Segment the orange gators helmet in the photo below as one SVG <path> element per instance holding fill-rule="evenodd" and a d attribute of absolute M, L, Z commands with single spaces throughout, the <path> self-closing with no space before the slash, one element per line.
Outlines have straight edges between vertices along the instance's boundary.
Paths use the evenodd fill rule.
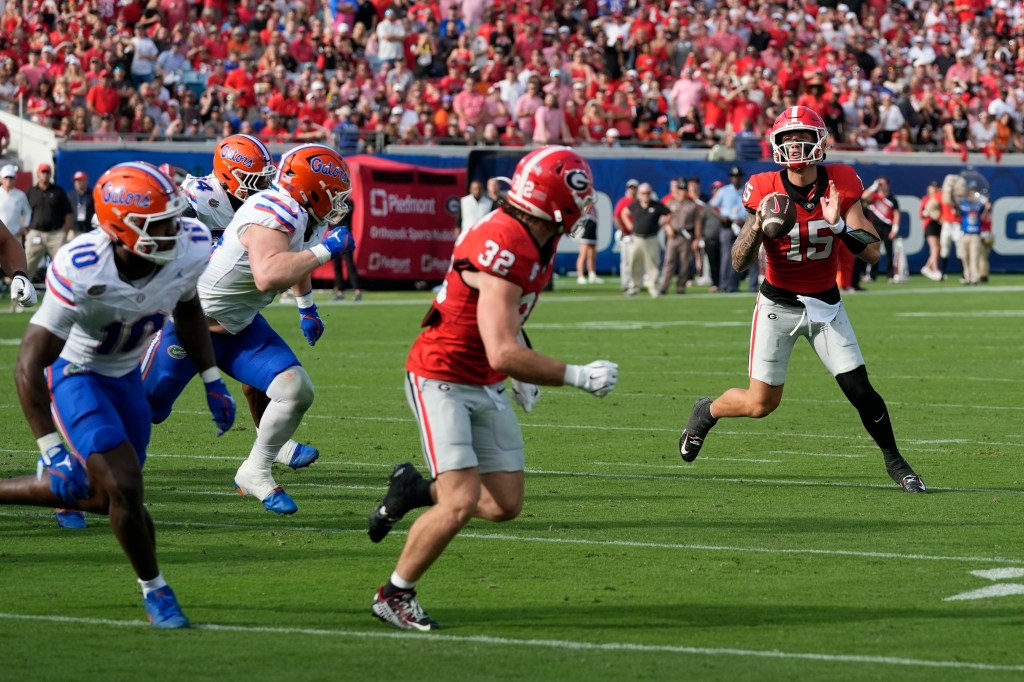
<path fill-rule="evenodd" d="M 814 110 L 801 106 L 793 106 L 784 110 L 774 121 L 769 137 L 775 163 L 794 169 L 801 169 L 824 161 L 827 148 L 828 131 L 821 117 Z M 814 139 L 809 142 L 794 141 L 782 142 L 784 134 L 793 131 L 809 131 Z"/>
<path fill-rule="evenodd" d="M 276 171 L 271 154 L 262 141 L 249 135 L 235 134 L 224 138 L 215 149 L 213 164 L 213 174 L 224 186 L 228 193 L 244 201 L 250 194 L 267 188 Z"/>
<path fill-rule="evenodd" d="M 182 249 L 181 240 L 186 233 L 175 230 L 166 236 L 151 236 L 148 231 L 154 224 L 169 220 L 177 220 L 189 205 L 176 186 L 156 166 L 142 162 L 120 163 L 106 171 L 98 180 L 93 191 L 96 219 L 100 229 L 112 239 L 140 257 L 161 264 L 175 260 Z"/>
<path fill-rule="evenodd" d="M 352 190 L 348 166 L 339 153 L 327 146 L 316 144 L 305 144 L 294 148 L 282 155 L 275 180 L 276 185 L 287 192 L 309 212 L 319 224 L 337 225 L 348 211 L 347 199 Z"/>
<path fill-rule="evenodd" d="M 578 239 L 589 222 L 596 221 L 593 175 L 588 163 L 572 149 L 563 146 L 549 145 L 536 150 L 525 156 L 516 167 L 506 199 L 509 204 L 530 215 L 562 225 L 565 233 Z"/>

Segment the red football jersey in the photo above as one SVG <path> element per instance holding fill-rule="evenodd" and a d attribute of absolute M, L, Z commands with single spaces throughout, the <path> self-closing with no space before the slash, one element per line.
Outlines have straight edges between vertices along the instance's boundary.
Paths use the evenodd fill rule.
<path fill-rule="evenodd" d="M 478 292 L 463 281 L 461 273 L 468 270 L 482 271 L 517 284 L 522 290 L 519 309 L 521 323 L 525 322 L 552 273 L 557 242 L 557 238 L 544 249 L 544 254 L 526 227 L 500 210 L 495 210 L 460 237 L 454 249 L 452 263 L 441 289 L 423 323 L 426 328 L 412 345 L 406 364 L 406 369 L 418 376 L 467 384 L 486 385 L 503 381 L 507 376 L 496 371 L 489 365 L 477 321 Z"/>
<path fill-rule="evenodd" d="M 811 294 L 825 291 L 835 286 L 838 260 L 837 238 L 824 221 L 819 199 L 827 193 L 829 178 L 835 182 L 839 194 L 842 217 L 861 197 L 864 188 L 859 177 L 851 166 L 843 164 L 820 165 L 819 180 L 811 190 L 806 200 L 794 192 L 789 192 L 783 177 L 785 170 L 760 173 L 751 177 L 744 189 L 743 202 L 748 211 L 755 212 L 764 196 L 776 192 L 788 194 L 797 206 L 797 223 L 788 235 L 777 239 L 764 239 L 767 266 L 765 279 L 773 286 L 803 294 Z"/>

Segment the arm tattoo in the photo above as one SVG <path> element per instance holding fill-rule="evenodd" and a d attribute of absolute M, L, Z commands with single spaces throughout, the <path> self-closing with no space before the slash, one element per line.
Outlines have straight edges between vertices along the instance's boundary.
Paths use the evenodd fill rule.
<path fill-rule="evenodd" d="M 733 268 L 738 272 L 746 271 L 757 257 L 758 251 L 763 239 L 763 233 L 755 227 L 758 219 L 756 214 L 749 214 L 739 235 L 735 241 L 731 252 Z"/>

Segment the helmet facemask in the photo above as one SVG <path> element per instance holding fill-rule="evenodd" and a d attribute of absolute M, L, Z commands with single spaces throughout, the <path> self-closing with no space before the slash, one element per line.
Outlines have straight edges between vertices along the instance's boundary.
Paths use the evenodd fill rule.
<path fill-rule="evenodd" d="M 575 241 L 581 239 L 587 228 L 592 224 L 597 224 L 597 216 L 595 207 L 596 201 L 592 194 L 578 203 L 580 207 L 580 215 L 574 223 L 565 230 L 565 234 L 570 235 Z M 556 212 L 556 217 L 559 217 L 560 212 Z"/>
<path fill-rule="evenodd" d="M 325 215 L 321 217 L 313 210 L 310 211 L 314 218 L 319 224 L 335 226 L 339 224 L 349 210 L 347 199 L 351 192 L 351 188 L 339 191 L 332 191 L 325 182 L 320 181 L 320 186 L 321 190 L 327 198 L 331 207 Z M 300 192 L 303 202 L 308 206 L 315 206 L 319 202 L 315 200 L 311 201 L 304 191 Z"/>
<path fill-rule="evenodd" d="M 256 172 L 245 171 L 239 168 L 232 169 L 231 173 L 237 182 L 239 186 L 231 193 L 240 200 L 245 201 L 251 193 L 259 192 L 268 188 L 277 172 L 277 168 L 271 162 L 265 166 L 263 170 Z"/>
<path fill-rule="evenodd" d="M 175 234 L 161 237 L 151 236 L 148 231 L 151 225 L 170 219 L 177 219 L 186 209 L 188 205 L 179 194 L 168 200 L 167 210 L 161 212 L 149 214 L 128 213 L 122 219 L 122 223 L 137 235 L 135 243 L 128 249 L 139 257 L 161 265 L 175 260 L 185 248 L 185 239 L 188 233 L 179 228 Z M 160 249 L 170 243 L 171 248 Z"/>
<path fill-rule="evenodd" d="M 773 133 L 771 140 L 774 162 L 778 164 L 795 170 L 799 170 L 824 161 L 827 137 L 815 128 L 802 126 L 793 126 L 784 128 Z M 786 142 L 781 141 L 786 132 L 806 131 L 818 139 L 810 141 L 793 140 Z"/>

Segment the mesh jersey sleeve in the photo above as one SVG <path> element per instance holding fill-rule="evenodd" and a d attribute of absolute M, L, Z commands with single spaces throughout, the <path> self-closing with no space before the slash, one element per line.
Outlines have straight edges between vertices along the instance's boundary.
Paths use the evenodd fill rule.
<path fill-rule="evenodd" d="M 307 226 L 308 214 L 295 200 L 282 192 L 266 191 L 255 194 L 249 198 L 236 215 L 235 221 L 241 225 L 256 224 L 282 232 L 289 236 L 295 234 L 304 235 Z"/>
<path fill-rule="evenodd" d="M 63 272 L 72 272 L 66 269 L 67 251 L 63 250 L 57 254 L 57 259 L 47 268 L 46 279 L 47 294 L 31 319 L 31 323 L 45 328 L 61 339 L 67 340 L 74 325 L 80 314 L 77 303 L 74 284 Z"/>
<path fill-rule="evenodd" d="M 183 217 L 181 229 L 189 232 L 188 250 L 182 255 L 183 267 L 182 276 L 192 282 L 192 286 L 187 290 L 178 301 L 192 301 L 197 295 L 196 283 L 209 262 L 210 247 L 212 240 L 211 232 L 203 223 L 198 220 Z"/>
<path fill-rule="evenodd" d="M 468 232 L 455 250 L 454 260 L 466 267 L 504 279 L 525 289 L 529 281 L 537 277 L 539 269 L 539 261 L 537 248 L 524 227 L 510 220 L 491 220 Z"/>
<path fill-rule="evenodd" d="M 851 166 L 843 164 L 835 164 L 828 167 L 831 178 L 835 183 L 840 195 L 841 209 L 841 215 L 845 216 L 852 206 L 860 201 L 864 190 L 863 184 L 856 172 Z"/>

